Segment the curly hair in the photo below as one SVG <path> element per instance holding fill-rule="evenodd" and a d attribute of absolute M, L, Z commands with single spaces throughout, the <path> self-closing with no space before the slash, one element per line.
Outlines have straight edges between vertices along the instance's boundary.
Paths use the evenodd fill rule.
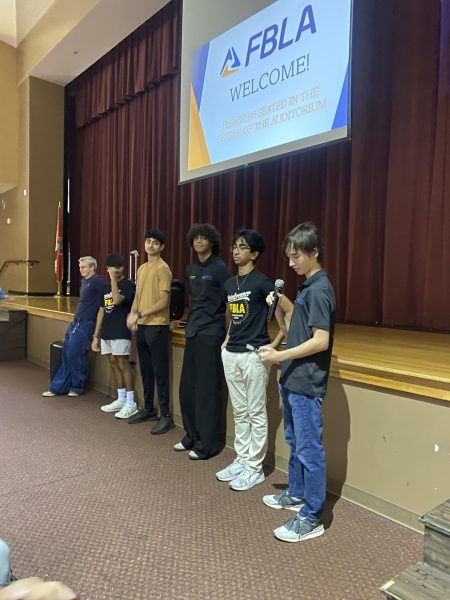
<path fill-rule="evenodd" d="M 218 255 L 220 251 L 221 245 L 221 241 L 220 234 L 214 226 L 210 224 L 201 224 L 197 223 L 192 225 L 187 235 L 187 241 L 189 246 L 193 248 L 193 242 L 197 236 L 202 236 L 212 243 L 212 254 Z"/>

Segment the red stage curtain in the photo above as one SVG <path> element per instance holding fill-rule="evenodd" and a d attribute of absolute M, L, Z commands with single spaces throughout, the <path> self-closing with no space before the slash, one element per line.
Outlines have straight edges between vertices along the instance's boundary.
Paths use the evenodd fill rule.
<path fill-rule="evenodd" d="M 300 221 L 313 220 L 322 228 L 326 247 L 326 265 L 338 296 L 338 319 L 355 322 L 450 330 L 450 312 L 447 307 L 450 294 L 450 217 L 449 210 L 450 136 L 449 97 L 450 49 L 448 41 L 449 9 L 437 0 L 400 0 L 392 4 L 370 0 L 354 3 L 352 98 L 352 141 L 307 152 L 178 187 L 177 182 L 178 121 L 178 3 L 174 1 L 71 84 L 76 122 L 69 141 L 72 215 L 70 226 L 72 257 L 91 254 L 101 259 L 109 252 L 143 251 L 143 234 L 147 227 L 160 227 L 167 235 L 165 255 L 176 277 L 183 278 L 185 266 L 191 257 L 184 238 L 192 222 L 212 222 L 220 230 L 224 245 L 223 255 L 231 266 L 229 246 L 232 233 L 241 226 L 258 228 L 265 237 L 267 249 L 258 266 L 271 277 L 284 277 L 291 297 L 298 284 L 279 248 L 285 233 Z"/>

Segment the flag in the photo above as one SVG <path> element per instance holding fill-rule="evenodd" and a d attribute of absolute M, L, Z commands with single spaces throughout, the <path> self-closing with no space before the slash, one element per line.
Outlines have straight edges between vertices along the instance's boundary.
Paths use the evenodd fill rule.
<path fill-rule="evenodd" d="M 63 276 L 63 263 L 64 265 L 63 257 L 63 227 L 62 214 L 61 203 L 58 204 L 57 221 L 56 231 L 55 254 L 55 275 L 57 283 L 61 283 Z"/>

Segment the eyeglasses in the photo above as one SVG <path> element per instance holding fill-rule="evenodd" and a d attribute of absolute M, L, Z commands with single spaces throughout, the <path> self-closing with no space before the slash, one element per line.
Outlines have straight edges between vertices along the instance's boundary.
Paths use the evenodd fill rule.
<path fill-rule="evenodd" d="M 231 251 L 233 252 L 237 252 L 236 251 L 240 253 L 245 251 L 247 250 L 251 250 L 251 248 L 247 245 L 241 244 L 237 245 L 235 244 L 231 247 Z"/>

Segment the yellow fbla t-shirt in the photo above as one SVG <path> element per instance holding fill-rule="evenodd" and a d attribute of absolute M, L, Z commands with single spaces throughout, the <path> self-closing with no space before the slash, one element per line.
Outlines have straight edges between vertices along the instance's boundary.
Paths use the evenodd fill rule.
<path fill-rule="evenodd" d="M 152 264 L 148 262 L 140 266 L 137 272 L 137 287 L 136 292 L 138 305 L 137 310 L 142 312 L 151 309 L 154 304 L 160 300 L 160 292 L 164 291 L 169 293 L 169 301 L 168 306 L 155 314 L 149 315 L 139 320 L 137 324 L 144 325 L 168 325 L 170 321 L 170 316 L 169 311 L 172 274 L 169 267 L 165 261 L 160 258 Z"/>

